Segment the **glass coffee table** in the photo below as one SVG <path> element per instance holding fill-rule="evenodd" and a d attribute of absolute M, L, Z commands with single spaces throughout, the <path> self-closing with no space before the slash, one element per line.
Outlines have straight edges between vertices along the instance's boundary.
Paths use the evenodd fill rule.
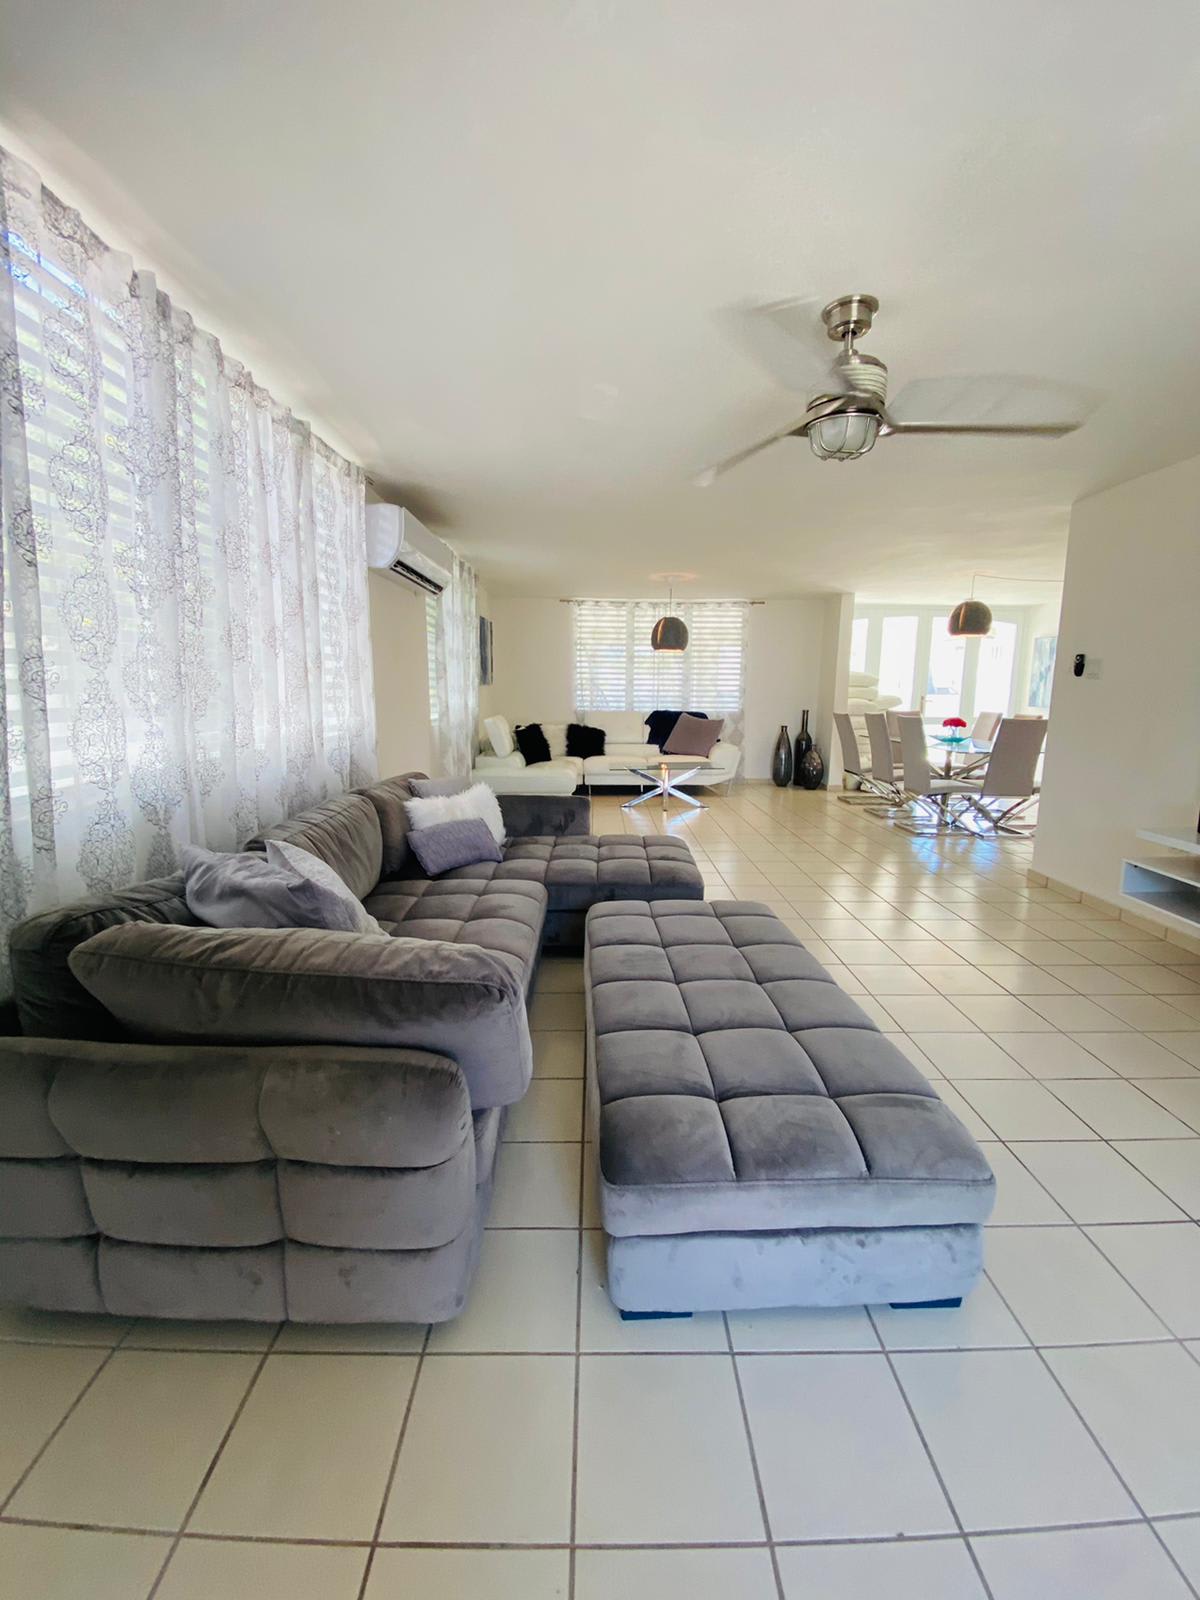
<path fill-rule="evenodd" d="M 713 769 L 716 764 L 708 760 L 690 759 L 686 765 L 650 762 L 637 765 L 613 767 L 611 771 L 629 773 L 651 786 L 636 797 L 623 803 L 623 809 L 631 809 L 661 796 L 663 816 L 668 815 L 668 798 L 674 796 L 693 809 L 707 809 L 706 805 L 676 786 L 693 778 L 700 772 Z"/>

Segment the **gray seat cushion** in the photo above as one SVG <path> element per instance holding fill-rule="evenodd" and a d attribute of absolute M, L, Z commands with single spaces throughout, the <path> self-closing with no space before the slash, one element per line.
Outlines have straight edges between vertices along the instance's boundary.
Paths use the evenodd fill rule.
<path fill-rule="evenodd" d="M 754 903 L 664 901 L 598 905 L 587 915 L 589 1046 L 598 1097 L 603 1218 L 610 1236 L 707 1232 L 979 1223 L 992 1209 L 995 1182 L 979 1147 L 926 1080 L 768 909 Z"/>
<path fill-rule="evenodd" d="M 509 841 L 503 848 L 503 861 L 460 868 L 439 877 L 433 887 L 441 891 L 453 884 L 503 883 L 516 888 L 523 883 L 545 886 L 549 911 L 585 910 L 597 902 L 613 900 L 703 899 L 703 880 L 686 843 L 678 840 L 620 835 L 524 837 Z M 383 920 L 389 914 L 374 908 L 385 896 L 422 898 L 428 891 L 429 880 L 414 876 L 402 876 L 382 881 L 367 902 L 367 909 Z"/>

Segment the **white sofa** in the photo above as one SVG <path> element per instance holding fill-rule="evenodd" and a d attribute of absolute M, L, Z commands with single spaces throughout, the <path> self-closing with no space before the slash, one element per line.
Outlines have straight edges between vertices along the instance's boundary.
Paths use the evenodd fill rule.
<path fill-rule="evenodd" d="M 487 783 L 499 794 L 570 794 L 578 787 L 638 787 L 638 778 L 625 769 L 639 763 L 651 771 L 664 763 L 684 772 L 701 758 L 663 754 L 656 745 L 647 743 L 643 712 L 580 711 L 577 721 L 606 731 L 606 754 L 585 759 L 566 756 L 566 723 L 541 722 L 552 752 L 550 761 L 529 764 L 516 749 L 507 750 L 509 725 L 504 718 L 486 718 L 479 753 L 471 776 Z M 680 786 L 697 788 L 730 782 L 736 775 L 742 758 L 739 746 L 719 740 L 707 759 L 714 765 L 697 773 Z M 495 742 L 506 748 L 502 754 L 496 751 Z"/>

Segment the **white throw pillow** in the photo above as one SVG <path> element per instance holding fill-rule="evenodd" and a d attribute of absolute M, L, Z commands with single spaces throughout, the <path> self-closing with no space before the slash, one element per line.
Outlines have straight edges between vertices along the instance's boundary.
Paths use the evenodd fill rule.
<path fill-rule="evenodd" d="M 878 676 L 862 672 L 851 671 L 848 676 L 848 684 L 850 688 L 863 689 L 873 689 L 877 687 L 879 680 Z"/>
<path fill-rule="evenodd" d="M 497 756 L 504 757 L 512 754 L 516 748 L 510 726 L 503 716 L 492 716 L 484 719 L 484 727 L 491 745 L 492 750 Z"/>
<path fill-rule="evenodd" d="M 550 749 L 551 760 L 565 757 L 567 752 L 566 741 L 567 723 L 542 722 L 541 727 Z"/>
<path fill-rule="evenodd" d="M 412 799 L 405 802 L 405 810 L 411 829 L 424 828 L 448 821 L 481 818 L 487 825 L 497 844 L 504 844 L 505 828 L 499 804 L 494 791 L 486 783 L 480 782 L 463 792 L 455 795 Z"/>

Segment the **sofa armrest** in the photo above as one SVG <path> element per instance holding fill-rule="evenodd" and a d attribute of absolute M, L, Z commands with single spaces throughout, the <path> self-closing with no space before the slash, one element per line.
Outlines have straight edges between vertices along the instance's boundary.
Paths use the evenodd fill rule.
<path fill-rule="evenodd" d="M 502 956 L 474 945 L 310 929 L 233 930 L 132 923 L 105 931 L 79 945 L 69 958 L 74 975 L 137 1039 L 194 1046 L 197 1041 L 247 1045 L 327 1045 L 417 1049 L 447 1056 L 460 1067 L 474 1108 L 507 1105 L 524 1095 L 533 1067 L 522 974 Z"/>
<path fill-rule="evenodd" d="M 591 801 L 587 795 L 560 796 L 533 794 L 497 795 L 508 838 L 543 836 L 585 836 L 591 833 Z"/>

